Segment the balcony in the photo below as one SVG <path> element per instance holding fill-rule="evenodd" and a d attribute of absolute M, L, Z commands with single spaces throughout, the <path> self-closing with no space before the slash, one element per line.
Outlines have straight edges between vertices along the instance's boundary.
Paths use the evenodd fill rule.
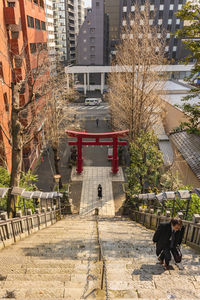
<path fill-rule="evenodd" d="M 10 44 L 11 50 L 13 55 L 15 55 L 19 54 L 19 50 L 18 39 L 12 39 L 10 40 Z"/>
<path fill-rule="evenodd" d="M 6 25 L 15 24 L 16 24 L 15 8 L 13 7 L 4 7 L 4 11 L 5 21 Z"/>

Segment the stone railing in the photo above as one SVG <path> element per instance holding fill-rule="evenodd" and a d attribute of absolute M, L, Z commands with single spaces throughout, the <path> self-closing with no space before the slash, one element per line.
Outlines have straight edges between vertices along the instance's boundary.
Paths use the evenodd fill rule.
<path fill-rule="evenodd" d="M 141 224 L 149 229 L 153 229 L 155 230 L 161 222 L 167 222 L 171 220 L 170 213 L 170 211 L 166 211 L 165 215 L 161 215 L 161 210 L 158 209 L 156 213 L 155 214 L 154 209 L 150 209 L 150 211 L 147 209 L 143 210 L 142 208 L 139 208 L 139 211 L 135 210 L 133 210 L 130 214 L 131 219 Z M 184 225 L 185 227 L 183 242 L 184 243 L 197 250 L 200 251 L 200 216 L 199 214 L 195 214 L 194 216 L 193 214 L 193 220 L 191 221 L 182 220 Z M 183 219 L 183 213 L 181 212 L 177 214 L 181 219 Z"/>
<path fill-rule="evenodd" d="M 9 219 L 6 212 L 1 214 L 0 227 L 0 249 L 17 242 L 18 241 L 35 232 L 44 228 L 52 225 L 62 218 L 62 214 L 61 209 L 57 209 L 56 209 L 55 205 L 53 208 L 48 207 L 47 210 L 43 208 L 40 213 L 40 209 L 36 209 L 35 214 L 32 214 L 32 210 L 28 208 L 28 212 L 27 216 L 22 216 L 21 210 L 16 213 L 16 218 Z"/>

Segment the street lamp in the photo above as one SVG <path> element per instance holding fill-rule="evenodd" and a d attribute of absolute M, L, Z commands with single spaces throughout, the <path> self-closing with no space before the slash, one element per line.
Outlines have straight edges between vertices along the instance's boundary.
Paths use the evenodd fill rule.
<path fill-rule="evenodd" d="M 59 183 L 61 176 L 60 174 L 55 174 L 54 177 L 55 181 L 58 185 L 58 193 L 59 191 Z"/>

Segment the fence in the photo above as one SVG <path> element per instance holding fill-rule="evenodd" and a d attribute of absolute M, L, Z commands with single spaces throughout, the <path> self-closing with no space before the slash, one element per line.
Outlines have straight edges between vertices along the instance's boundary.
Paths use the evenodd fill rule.
<path fill-rule="evenodd" d="M 135 210 L 139 210 L 140 205 L 149 209 L 160 209 L 162 213 L 167 213 L 165 212 L 170 210 L 171 216 L 175 216 L 178 212 L 182 212 L 185 220 L 191 220 L 195 212 L 200 212 L 200 199 L 197 197 L 200 197 L 200 189 L 196 189 L 193 191 L 183 190 L 164 192 L 160 193 L 156 195 L 155 193 L 149 193 L 136 195 L 135 194 L 131 200 L 135 209 Z"/>
<path fill-rule="evenodd" d="M 19 240 L 20 240 L 33 233 L 44 228 L 52 225 L 62 218 L 62 214 L 61 209 L 56 209 L 54 206 L 53 210 L 49 207 L 47 212 L 43 207 L 41 214 L 40 209 L 36 210 L 37 213 L 32 215 L 32 214 L 31 210 L 28 211 L 29 215 L 27 216 L 22 216 L 20 211 L 19 213 L 18 211 L 18 217 L 10 219 L 7 219 L 6 214 L 5 212 L 4 214 L 5 220 L 0 220 L 0 249 L 17 242 Z"/>
<path fill-rule="evenodd" d="M 141 207 L 140 210 L 141 211 L 133 210 L 130 214 L 131 219 L 141 224 L 149 229 L 156 229 L 158 225 L 162 222 L 165 222 L 170 221 L 170 211 L 166 212 L 166 216 L 162 216 L 160 210 L 157 211 L 157 214 L 154 214 L 154 210 L 152 209 L 148 212 L 142 211 Z M 184 243 L 193 248 L 199 251 L 200 251 L 200 217 L 198 214 L 193 216 L 193 221 L 190 221 L 182 220 L 185 227 L 183 242 Z M 179 217 L 183 218 L 183 213 L 178 213 Z"/>

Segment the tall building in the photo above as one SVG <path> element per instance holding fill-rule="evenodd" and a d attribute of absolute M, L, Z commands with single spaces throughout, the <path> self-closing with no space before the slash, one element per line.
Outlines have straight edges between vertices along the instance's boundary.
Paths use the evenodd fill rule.
<path fill-rule="evenodd" d="M 77 61 L 78 65 L 107 65 L 108 63 L 108 17 L 105 13 L 104 1 L 96 0 L 92 0 L 92 8 L 88 10 L 88 12 L 84 22 L 80 29 L 78 37 L 77 50 L 78 54 L 77 55 Z"/>
<path fill-rule="evenodd" d="M 116 1 L 110 0 L 106 0 L 105 3 L 105 12 L 108 16 L 109 20 L 109 53 L 112 55 L 116 54 L 115 53 L 115 48 L 118 43 L 119 43 L 120 35 L 120 4 L 121 0 L 114 0 Z"/>
<path fill-rule="evenodd" d="M 48 53 L 51 65 L 51 73 L 53 74 L 55 73 L 56 65 L 56 61 L 55 42 L 54 27 L 53 8 L 53 0 L 45 0 L 45 5 L 46 21 L 47 39 Z"/>
<path fill-rule="evenodd" d="M 84 19 L 84 9 L 83 0 L 53 0 L 54 20 L 55 42 L 56 53 L 61 61 L 62 61 L 66 64 L 76 64 L 76 42 L 79 29 Z"/>
<path fill-rule="evenodd" d="M 169 59 L 173 59 L 177 61 L 185 57 L 187 51 L 186 50 L 180 39 L 178 39 L 173 35 L 178 29 L 182 28 L 184 23 L 176 16 L 176 12 L 186 3 L 186 0 L 150 0 L 150 12 L 155 13 L 155 17 L 149 20 L 150 25 L 160 26 L 167 31 L 166 48 L 166 55 Z M 135 6 L 137 3 L 140 7 L 141 11 L 144 10 L 144 5 L 146 1 L 144 0 L 121 0 L 120 15 L 120 29 L 124 26 L 129 24 L 129 19 L 132 14 L 134 17 Z"/>
<path fill-rule="evenodd" d="M 11 148 L 8 142 L 10 134 L 10 130 L 11 104 L 12 98 L 11 90 L 6 87 L 14 81 L 20 81 L 26 78 L 26 75 L 29 74 L 29 82 L 32 80 L 37 63 L 37 53 L 42 49 L 47 49 L 47 44 L 46 21 L 44 5 L 43 0 L 6 0 L 0 0 L 0 28 L 1 26 L 0 35 L 1 40 L 0 47 L 0 107 L 1 111 L 0 116 L 0 144 L 4 146 L 1 147 L 1 154 L 6 162 L 9 170 L 11 169 Z M 24 169 L 27 169 L 33 165 L 39 155 L 40 145 L 38 142 L 38 137 L 35 137 L 34 141 L 24 148 L 23 155 Z M 28 100 L 29 94 L 29 90 L 28 85 L 26 85 L 20 95 L 20 101 L 21 105 L 25 104 Z M 27 124 L 27 116 L 26 113 L 21 115 L 21 122 Z M 37 94 L 37 101 L 38 105 L 44 100 Z M 12 70 L 9 63 L 12 58 L 14 69 Z M 24 58 L 22 58 L 21 53 L 22 49 L 24 52 Z"/>

